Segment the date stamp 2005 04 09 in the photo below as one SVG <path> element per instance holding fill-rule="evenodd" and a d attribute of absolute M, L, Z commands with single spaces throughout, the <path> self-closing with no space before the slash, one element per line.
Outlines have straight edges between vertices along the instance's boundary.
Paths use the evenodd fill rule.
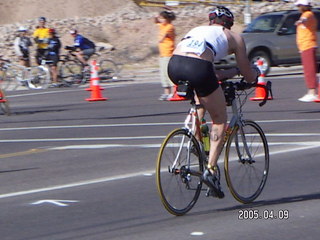
<path fill-rule="evenodd" d="M 272 210 L 264 209 L 266 210 L 252 209 L 242 209 L 238 211 L 238 219 L 241 220 L 256 220 L 260 219 L 265 220 L 270 220 L 274 219 L 285 220 L 289 219 L 289 210 Z"/>

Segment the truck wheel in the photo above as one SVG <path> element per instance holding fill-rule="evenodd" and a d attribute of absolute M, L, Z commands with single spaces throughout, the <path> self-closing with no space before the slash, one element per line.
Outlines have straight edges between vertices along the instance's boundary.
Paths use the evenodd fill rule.
<path fill-rule="evenodd" d="M 249 61 L 250 59 L 250 63 L 257 65 L 257 61 L 260 60 L 262 60 L 263 63 L 262 68 L 264 72 L 264 73 L 266 76 L 269 72 L 271 67 L 271 63 L 269 54 L 264 51 L 257 51 L 250 54 Z"/>

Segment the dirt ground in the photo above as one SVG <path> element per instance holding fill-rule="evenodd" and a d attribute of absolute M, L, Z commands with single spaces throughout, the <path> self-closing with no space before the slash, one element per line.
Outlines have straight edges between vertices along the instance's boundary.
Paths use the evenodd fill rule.
<path fill-rule="evenodd" d="M 108 14 L 121 13 L 135 9 L 135 14 L 139 15 L 140 11 L 144 14 L 140 19 L 129 21 L 116 21 L 109 23 L 105 23 L 96 27 L 86 24 L 78 24 L 79 31 L 96 42 L 110 43 L 117 49 L 111 53 L 111 57 L 118 62 L 126 64 L 151 65 L 158 65 L 157 59 L 158 55 L 157 40 L 158 28 L 153 22 L 153 18 L 162 8 L 147 8 L 139 9 L 131 0 L 56 0 L 52 1 L 34 0 L 15 0 L 14 3 L 10 0 L 0 0 L 0 24 L 14 24 L 18 25 L 36 19 L 40 16 L 45 16 L 48 20 L 48 27 L 52 27 L 53 19 L 68 19 L 72 18 L 81 19 L 81 17 L 92 17 L 107 16 Z M 178 17 L 173 23 L 176 28 L 177 40 L 181 39 L 184 34 L 191 28 L 201 24 L 208 24 L 206 15 L 201 16 Z M 72 41 L 67 30 L 59 32 L 63 45 L 69 45 Z M 241 24 L 236 24 L 233 28 L 234 31 L 240 32 L 243 28 Z M 31 28 L 35 26 L 27 26 Z"/>

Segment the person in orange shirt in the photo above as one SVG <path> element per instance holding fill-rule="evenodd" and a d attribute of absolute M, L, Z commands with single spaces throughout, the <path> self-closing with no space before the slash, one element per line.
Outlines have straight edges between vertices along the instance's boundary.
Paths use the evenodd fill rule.
<path fill-rule="evenodd" d="M 160 12 L 159 16 L 155 17 L 154 21 L 159 27 L 159 35 L 158 44 L 160 57 L 159 62 L 160 70 L 161 84 L 164 90 L 163 94 L 160 96 L 159 100 L 167 100 L 171 98 L 173 94 L 173 84 L 170 80 L 168 76 L 167 69 L 168 63 L 173 53 L 175 45 L 175 29 L 172 23 L 173 20 L 175 20 L 175 15 L 172 11 L 167 10 Z"/>
<path fill-rule="evenodd" d="M 297 35 L 296 39 L 297 45 L 301 55 L 302 65 L 303 65 L 305 82 L 308 89 L 307 94 L 297 100 L 304 102 L 312 102 L 318 99 L 316 94 L 317 80 L 317 62 L 316 58 L 317 42 L 317 20 L 314 14 L 311 10 L 312 8 L 310 0 L 297 0 L 295 3 L 301 13 L 300 19 L 296 22 L 297 30 Z"/>

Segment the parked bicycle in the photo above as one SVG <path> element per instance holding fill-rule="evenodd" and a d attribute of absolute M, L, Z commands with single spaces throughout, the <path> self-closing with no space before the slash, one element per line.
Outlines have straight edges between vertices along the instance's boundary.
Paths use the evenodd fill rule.
<path fill-rule="evenodd" d="M 1 64 L 0 65 L 0 71 L 2 72 L 1 83 L 1 89 L 8 89 L 10 85 L 14 90 L 19 86 L 25 86 L 31 89 L 46 89 L 50 82 L 50 73 L 47 67 L 43 64 L 39 66 L 25 67 L 21 65 L 12 63 L 9 59 L 0 59 Z"/>
<path fill-rule="evenodd" d="M 224 142 L 225 153 L 224 158 L 224 171 L 227 184 L 230 191 L 234 198 L 242 203 L 249 203 L 255 200 L 261 193 L 265 185 L 269 170 L 269 150 L 267 140 L 263 131 L 257 123 L 251 120 L 244 119 L 242 109 L 249 95 L 254 90 L 248 90 L 253 87 L 261 87 L 265 89 L 266 93 L 266 97 L 259 105 L 261 106 L 265 104 L 268 98 L 268 93 L 271 92 L 271 84 L 269 81 L 266 85 L 245 83 L 243 80 L 238 82 L 226 81 L 222 83 L 226 99 L 227 105 L 232 107 L 232 117 L 227 127 Z M 210 190 L 202 187 L 203 179 L 202 180 L 203 173 L 208 163 L 208 155 L 209 149 L 205 149 L 203 135 L 199 134 L 201 130 L 195 103 L 193 90 L 188 87 L 186 92 L 181 93 L 185 96 L 190 96 L 191 102 L 191 107 L 184 123 L 184 127 L 176 129 L 169 133 L 161 145 L 157 160 L 156 173 L 156 182 L 159 195 L 162 203 L 168 212 L 174 215 L 183 215 L 190 211 L 196 203 L 202 190 L 206 191 L 208 197 Z M 220 171 L 218 166 L 217 176 L 220 180 Z M 198 141 L 196 137 L 197 133 L 199 137 Z"/>
<path fill-rule="evenodd" d="M 75 56 L 74 51 L 75 51 L 72 47 L 68 48 L 67 46 L 68 53 L 65 55 L 60 55 L 60 61 L 58 65 L 59 71 L 59 78 L 67 85 L 74 85 L 78 86 L 89 82 L 90 78 L 90 68 L 82 64 Z M 120 71 L 118 66 L 113 60 L 109 59 L 104 59 L 102 54 L 96 51 L 92 57 L 98 58 L 98 68 L 99 66 L 98 74 L 101 81 L 108 80 L 117 80 L 119 76 Z"/>

